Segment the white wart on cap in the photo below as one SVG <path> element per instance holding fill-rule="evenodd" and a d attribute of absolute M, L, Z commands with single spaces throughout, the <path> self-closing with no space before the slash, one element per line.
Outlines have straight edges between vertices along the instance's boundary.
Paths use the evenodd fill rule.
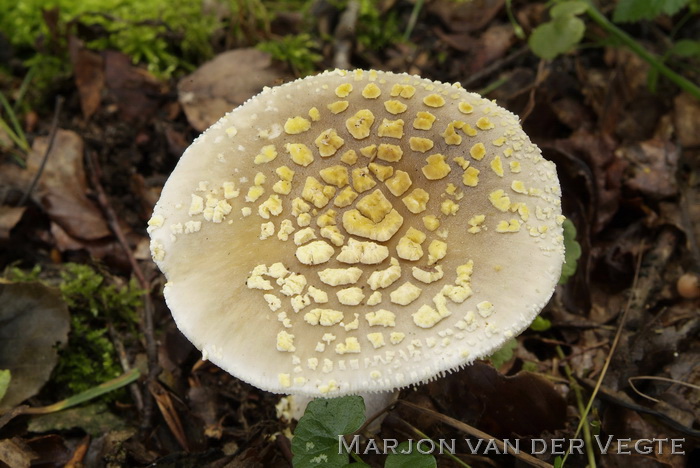
<path fill-rule="evenodd" d="M 265 90 L 221 119 L 190 145 L 167 182 L 149 224 L 152 256 L 167 278 L 165 297 L 179 328 L 208 359 L 239 378 L 267 391 L 314 396 L 336 396 L 359 392 L 384 391 L 426 381 L 489 354 L 527 327 L 548 301 L 559 278 L 564 254 L 559 184 L 554 164 L 544 159 L 520 127 L 517 117 L 494 103 L 459 87 L 407 75 L 358 70 L 351 72 L 336 70 Z"/>

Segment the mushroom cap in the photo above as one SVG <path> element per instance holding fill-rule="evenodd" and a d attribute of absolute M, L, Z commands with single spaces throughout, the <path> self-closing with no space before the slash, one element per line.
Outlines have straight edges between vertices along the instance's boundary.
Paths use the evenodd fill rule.
<path fill-rule="evenodd" d="M 334 70 L 264 90 L 210 127 L 186 150 L 166 184 L 149 223 L 152 256 L 168 280 L 163 294 L 179 328 L 207 358 L 224 370 L 266 391 L 313 396 L 332 396 L 394 389 L 426 381 L 486 356 L 526 328 L 549 300 L 559 279 L 564 253 L 559 183 L 554 164 L 544 159 L 522 130 L 516 116 L 488 100 L 454 85 L 388 72 Z"/>

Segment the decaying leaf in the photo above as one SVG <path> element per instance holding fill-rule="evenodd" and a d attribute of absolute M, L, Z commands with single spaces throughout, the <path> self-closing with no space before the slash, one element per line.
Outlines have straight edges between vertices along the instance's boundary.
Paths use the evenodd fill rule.
<path fill-rule="evenodd" d="M 75 77 L 75 83 L 79 93 L 82 112 L 85 118 L 89 118 L 98 110 L 101 103 L 101 97 L 105 82 L 104 71 L 104 60 L 99 54 L 88 49 L 84 46 L 83 42 L 72 36 L 69 40 L 69 51 Z"/>
<path fill-rule="evenodd" d="M 28 427 L 31 432 L 38 433 L 46 433 L 54 431 L 68 430 L 78 428 L 90 435 L 97 437 L 109 431 L 124 430 L 129 429 L 128 422 L 111 412 L 105 403 L 100 402 L 43 415 L 35 416 L 30 419 Z"/>
<path fill-rule="evenodd" d="M 20 207 L 0 206 L 0 240 L 4 240 L 9 238 L 10 232 L 20 221 L 26 209 L 25 207 Z"/>
<path fill-rule="evenodd" d="M 42 206 L 51 218 L 60 225 L 72 237 L 85 240 L 94 240 L 108 236 L 110 232 L 102 214 L 96 204 L 87 198 L 87 184 L 83 161 L 84 144 L 82 138 L 74 132 L 66 130 L 58 130 L 45 167 L 38 185 L 32 195 L 35 201 Z M 48 136 L 35 139 L 27 164 L 29 171 L 35 174 L 38 169 L 49 142 Z"/>
<path fill-rule="evenodd" d="M 19 438 L 0 440 L 0 462 L 13 468 L 29 468 L 33 459 L 37 458 L 37 455 Z"/>
<path fill-rule="evenodd" d="M 284 76 L 273 68 L 271 55 L 256 49 L 239 49 L 223 53 L 201 66 L 198 70 L 182 79 L 178 85 L 179 99 L 190 123 L 197 131 L 202 131 L 214 123 L 225 114 L 262 90 L 264 86 L 270 86 Z"/>
<path fill-rule="evenodd" d="M 676 174 L 678 169 L 679 151 L 672 143 L 654 139 L 623 148 L 621 151 L 624 157 L 629 161 L 632 174 L 626 181 L 628 187 L 653 199 L 660 199 L 673 196 L 678 192 Z"/>
<path fill-rule="evenodd" d="M 0 284 L 0 369 L 7 369 L 11 371 L 12 379 L 5 396 L 0 403 L 0 409 L 11 408 L 37 393 L 48 380 L 57 361 L 57 347 L 66 343 L 69 330 L 69 312 L 58 291 L 38 283 L 18 283 L 16 284 Z"/>
<path fill-rule="evenodd" d="M 491 435 L 502 438 L 516 434 L 520 436 L 536 436 L 544 432 L 563 428 L 566 421 L 566 401 L 554 388 L 551 383 L 533 373 L 521 372 L 511 377 L 502 375 L 491 366 L 477 362 L 460 371 L 426 385 L 428 392 L 440 407 L 440 412 L 451 415 L 476 427 Z"/>

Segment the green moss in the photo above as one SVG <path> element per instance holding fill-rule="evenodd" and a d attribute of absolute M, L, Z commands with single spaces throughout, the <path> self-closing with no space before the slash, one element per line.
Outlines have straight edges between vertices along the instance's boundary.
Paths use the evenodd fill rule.
<path fill-rule="evenodd" d="M 317 52 L 318 46 L 314 39 L 309 34 L 303 33 L 302 34 L 285 36 L 277 40 L 263 42 L 257 45 L 259 49 L 270 54 L 274 59 L 288 63 L 295 73 L 300 76 L 304 76 L 313 72 L 316 68 L 317 63 L 322 60 L 322 56 Z"/>
<path fill-rule="evenodd" d="M 29 272 L 13 266 L 3 272 L 6 279 L 13 282 L 41 281 L 58 287 L 71 313 L 71 329 L 67 345 L 59 353 L 59 361 L 54 371 L 50 387 L 51 399 L 66 398 L 94 387 L 123 374 L 118 355 L 109 332 L 110 328 L 126 341 L 138 339 L 139 311 L 142 306 L 142 296 L 144 292 L 133 279 L 124 285 L 119 278 L 113 277 L 95 267 L 82 264 L 67 263 L 60 266 L 58 280 L 55 273 L 45 272 L 37 265 Z M 119 398 L 121 393 L 110 393 L 108 399 Z"/>
<path fill-rule="evenodd" d="M 83 37 L 88 47 L 99 49 L 115 49 L 124 52 L 136 62 L 146 63 L 150 71 L 161 77 L 167 77 L 177 71 L 189 70 L 213 54 L 209 37 L 219 25 L 213 15 L 203 14 L 201 1 L 194 0 L 0 0 L 0 28 L 15 47 L 33 64 L 41 67 L 37 74 L 37 81 L 50 77 L 49 73 L 65 72 L 67 53 L 66 39 L 69 33 L 76 34 L 78 24 L 82 25 L 81 31 L 90 30 L 90 37 Z M 57 21 L 50 27 L 44 19 L 44 14 L 53 10 L 57 11 Z M 58 61 L 43 62 L 48 57 L 62 54 Z"/>
<path fill-rule="evenodd" d="M 68 345 L 61 351 L 58 364 L 54 373 L 53 381 L 71 394 L 81 392 L 120 375 L 123 371 L 120 365 L 117 353 L 108 331 L 110 326 L 123 333 L 132 336 L 136 334 L 138 318 L 137 311 L 141 304 L 142 292 L 133 281 L 126 285 L 118 286 L 109 283 L 106 277 L 87 265 L 66 264 L 61 273 L 61 283 L 59 287 L 65 300 L 71 311 L 71 329 Z"/>

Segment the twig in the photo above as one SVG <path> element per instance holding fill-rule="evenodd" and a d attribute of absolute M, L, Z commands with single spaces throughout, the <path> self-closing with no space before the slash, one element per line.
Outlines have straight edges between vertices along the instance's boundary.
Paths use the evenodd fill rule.
<path fill-rule="evenodd" d="M 466 79 L 461 81 L 462 87 L 469 89 L 472 84 L 490 75 L 521 56 L 526 54 L 529 50 L 528 46 L 526 45 L 521 47 L 505 57 L 492 63 L 488 66 L 471 75 Z"/>
<path fill-rule="evenodd" d="M 58 95 L 56 99 L 54 114 L 51 125 L 49 141 L 40 165 L 39 168 L 32 181 L 19 203 L 19 207 L 25 205 L 36 186 L 44 170 L 48 160 L 49 155 L 53 147 L 57 133 L 58 121 L 64 100 L 63 96 Z"/>
<path fill-rule="evenodd" d="M 652 397 L 644 393 L 637 389 L 634 383 L 635 380 L 652 380 L 666 382 L 679 385 L 688 387 L 696 390 L 700 390 L 700 386 L 696 385 L 686 382 L 668 378 L 664 377 L 650 376 L 637 376 L 628 378 L 628 382 L 633 390 L 639 395 L 654 402 L 658 403 L 660 400 Z"/>
<path fill-rule="evenodd" d="M 147 386 L 155 379 L 160 371 L 158 363 L 157 346 L 154 335 L 153 312 L 154 308 L 150 295 L 150 285 L 137 261 L 119 224 L 118 218 L 100 181 L 101 175 L 97 155 L 91 151 L 86 159 L 92 186 L 96 193 L 98 201 L 107 219 L 110 228 L 118 240 L 128 259 L 134 274 L 144 292 L 143 296 L 144 312 L 142 320 L 143 331 L 146 343 L 146 351 L 148 362 Z M 153 414 L 153 398 L 150 392 L 144 392 L 142 429 L 148 428 Z"/>
<path fill-rule="evenodd" d="M 358 0 L 350 0 L 345 10 L 342 14 L 335 30 L 335 38 L 334 47 L 335 51 L 333 63 L 336 68 L 347 69 L 351 67 L 350 59 L 359 11 L 360 6 Z"/>
<path fill-rule="evenodd" d="M 423 439 L 430 440 L 434 446 L 437 445 L 434 440 L 432 440 L 429 436 L 407 422 L 408 421 L 401 420 L 401 422 L 407 426 L 410 430 Z M 456 463 L 464 468 L 471 468 L 469 465 L 460 459 L 453 453 L 447 451 L 443 454 L 450 458 Z"/>
<path fill-rule="evenodd" d="M 526 453 L 518 451 L 508 451 L 507 447 L 502 441 L 463 422 L 442 414 L 417 405 L 404 400 L 399 400 L 398 402 L 410 408 L 431 416 L 439 421 L 444 423 L 454 428 L 462 431 L 474 437 L 486 440 L 493 440 L 501 453 L 507 453 L 511 454 L 523 462 L 535 467 L 544 468 L 553 468 L 553 466 Z"/>
<path fill-rule="evenodd" d="M 121 340 L 117 335 L 116 331 L 111 323 L 110 323 L 108 327 L 109 334 L 113 342 L 119 358 L 122 368 L 125 372 L 131 370 L 131 367 L 127 357 L 123 342 Z M 129 385 L 129 389 L 136 404 L 136 406 L 139 411 L 143 411 L 143 397 L 140 391 L 138 384 L 134 383 Z"/>

